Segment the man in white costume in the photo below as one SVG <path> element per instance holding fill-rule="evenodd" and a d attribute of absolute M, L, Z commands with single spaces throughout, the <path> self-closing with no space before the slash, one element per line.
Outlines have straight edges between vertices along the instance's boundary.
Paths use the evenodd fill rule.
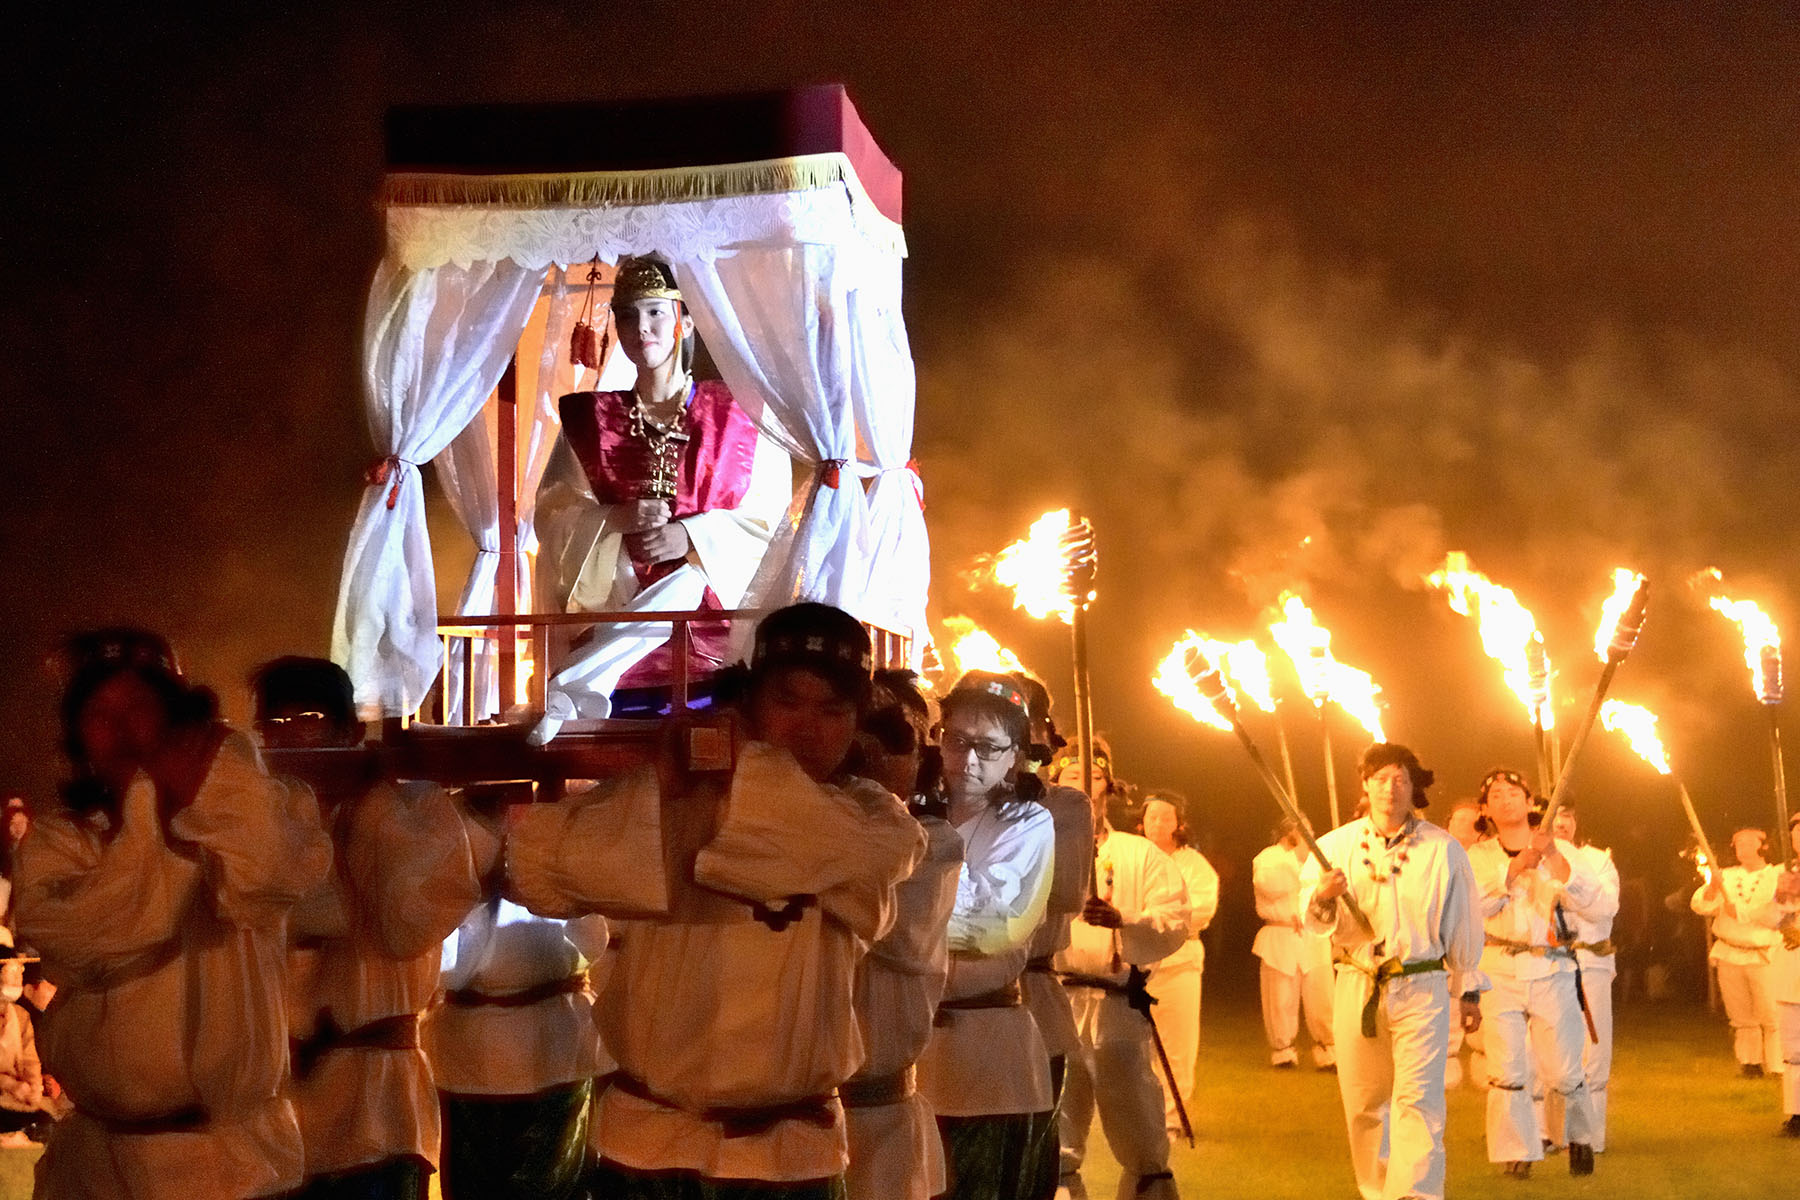
<path fill-rule="evenodd" d="M 689 376 L 695 328 L 667 263 L 645 256 L 620 261 L 610 308 L 623 354 L 638 370 L 632 390 L 574 393 L 561 398 L 562 433 L 540 489 L 536 513 L 540 604 L 553 611 L 721 611 L 738 607 L 792 498 L 791 462 L 780 448 L 762 436 L 721 380 L 695 381 Z M 670 623 L 598 625 L 547 683 L 546 714 L 530 737 L 536 745 L 549 741 L 570 718 L 600 719 L 610 715 L 612 692 L 624 682 L 668 682 Z M 730 633 L 722 621 L 690 624 L 690 669 L 697 675 L 719 667 Z"/>
<path fill-rule="evenodd" d="M 823 1200 L 839 1195 L 847 1161 L 843 1114 L 835 1091 L 861 1067 L 866 1053 L 852 1005 L 857 964 L 895 919 L 894 891 L 925 853 L 926 834 L 887 790 L 843 771 L 869 691 L 869 637 L 854 617 L 826 605 L 798 603 L 769 615 L 758 627 L 743 712 L 748 740 L 738 742 L 738 726 L 675 724 L 671 736 L 682 748 L 560 804 L 526 806 L 508 830 L 505 868 L 512 898 L 541 915 L 567 918 L 594 911 L 615 918 L 622 947 L 600 1000 L 602 1037 L 618 1068 L 597 1101 L 591 1141 L 599 1159 L 589 1185 L 600 1196 L 700 1200 L 718 1195 Z"/>
<path fill-rule="evenodd" d="M 1571 843 L 1555 839 L 1549 829 L 1535 829 L 1530 787 L 1519 772 L 1499 768 L 1485 777 L 1479 794 L 1491 836 L 1472 847 L 1469 855 L 1481 893 L 1485 925 L 1485 947 L 1480 966 L 1492 984 L 1481 1000 L 1488 1071 L 1486 1134 L 1489 1161 L 1504 1164 L 1505 1173 L 1524 1178 L 1545 1150 L 1531 1096 L 1534 1061 L 1547 1091 L 1559 1094 L 1564 1111 L 1570 1174 L 1593 1173 L 1593 1115 L 1582 1062 L 1587 1033 L 1572 935 L 1567 931 L 1569 910 L 1596 910 L 1601 906 L 1600 883 Z"/>
<path fill-rule="evenodd" d="M 1193 844 L 1185 817 L 1188 807 L 1185 798 L 1171 790 L 1150 792 L 1143 803 L 1142 834 L 1172 859 L 1181 874 L 1189 901 L 1188 938 L 1181 948 L 1158 963 L 1150 975 L 1149 992 L 1156 1002 L 1155 1015 L 1173 1078 L 1157 1067 L 1165 1098 L 1165 1124 L 1172 1137 L 1182 1133 L 1176 1095 L 1185 1109 L 1193 1093 L 1200 1038 L 1205 950 L 1201 937 L 1218 912 L 1219 874 Z"/>
<path fill-rule="evenodd" d="M 918 1064 L 919 1087 L 936 1111 L 948 1161 L 948 1200 L 992 1200 L 1024 1194 L 1031 1186 L 1032 1135 L 1053 1105 L 1048 1052 L 1021 994 L 1020 979 L 1050 895 L 1056 845 L 1052 814 L 1032 799 L 1043 786 L 1020 762 L 1029 736 L 1029 706 L 1023 692 L 1011 676 L 973 670 L 941 700 L 943 779 L 949 821 L 963 841 L 963 861 L 948 930 L 950 971 L 930 1041 Z"/>
<path fill-rule="evenodd" d="M 1290 822 L 1283 822 L 1277 841 L 1257 854 L 1252 864 L 1252 883 L 1257 912 L 1263 923 L 1253 943 L 1253 953 L 1260 961 L 1261 1007 L 1272 1066 L 1290 1069 L 1298 1064 L 1297 1041 L 1302 1015 L 1312 1039 L 1312 1060 L 1321 1071 L 1335 1065 L 1332 1029 L 1333 976 L 1330 941 L 1305 929 L 1301 900 L 1301 874 L 1308 855 L 1297 828 Z"/>
<path fill-rule="evenodd" d="M 1777 887 L 1777 903 L 1782 915 L 1777 927 L 1782 941 L 1772 950 L 1770 977 L 1771 991 L 1777 1004 L 1779 1027 L 1785 1068 L 1782 1085 L 1783 1135 L 1800 1139 L 1800 812 L 1789 820 L 1788 833 L 1790 846 L 1786 868 L 1780 874 Z"/>
<path fill-rule="evenodd" d="M 1745 828 L 1735 831 L 1730 841 L 1737 864 L 1713 872 L 1711 879 L 1693 894 L 1690 907 L 1697 914 L 1710 918 L 1713 940 L 1710 958 L 1717 971 L 1720 993 L 1733 1032 L 1734 1052 L 1743 1075 L 1753 1077 L 1783 1070 L 1776 1007 L 1770 987 L 1769 968 L 1773 951 L 1781 936 L 1775 931 L 1781 915 L 1774 895 L 1780 872 L 1764 858 L 1767 836 L 1761 829 Z"/>
<path fill-rule="evenodd" d="M 441 942 L 481 898 L 481 879 L 498 862 L 498 834 L 464 818 L 443 788 L 428 782 L 382 781 L 318 784 L 316 796 L 335 851 L 331 875 L 293 907 L 289 923 L 287 1002 L 291 1051 L 289 1091 L 304 1139 L 307 1183 L 294 1200 L 415 1200 L 438 1165 L 440 1139 L 439 1105 L 430 1067 L 418 1039 L 418 1020 L 437 989 Z M 341 667 L 327 660 L 287 656 L 261 666 L 252 680 L 257 728 L 266 749 L 351 748 L 363 740 L 350 679 Z"/>
<path fill-rule="evenodd" d="M 955 829 L 942 816 L 914 810 L 928 838 L 925 856 L 895 891 L 896 916 L 892 929 L 872 946 L 856 973 L 855 1010 L 868 1053 L 861 1069 L 838 1090 L 844 1105 L 849 1152 L 846 1186 L 848 1200 L 925 1200 L 944 1191 L 947 1183 L 941 1139 L 931 1106 L 917 1090 L 915 1064 L 931 1038 L 934 1018 L 949 973 L 948 926 L 956 900 L 964 847 Z M 929 707 L 910 672 L 878 671 L 871 705 L 862 722 L 864 762 L 860 773 L 902 798 L 913 802 L 930 727 Z"/>
<path fill-rule="evenodd" d="M 1023 689 L 1031 711 L 1030 762 L 1034 773 L 1048 784 L 1036 801 L 1051 812 L 1055 835 L 1055 863 L 1044 919 L 1033 938 L 1021 985 L 1025 1001 L 1050 1056 L 1050 1077 L 1053 1096 L 1060 1099 L 1069 1055 L 1079 1051 L 1080 1039 L 1068 994 L 1055 973 L 1054 956 L 1069 945 L 1071 926 L 1084 907 L 1092 882 L 1094 844 L 1091 800 L 1080 789 L 1047 782 L 1056 750 L 1067 743 L 1058 735 L 1051 714 L 1051 696 L 1043 683 L 1023 671 L 1012 673 Z M 1054 1110 L 1034 1122 L 1027 1186 L 1021 1191 L 1021 1200 L 1053 1200 L 1058 1184 L 1060 1157 L 1056 1115 Z"/>
<path fill-rule="evenodd" d="M 1570 897 L 1563 907 L 1581 975 L 1582 993 L 1595 1036 L 1584 1039 L 1582 1059 L 1591 1115 L 1589 1144 L 1596 1155 L 1606 1149 L 1606 1117 L 1613 1047 L 1613 986 L 1616 973 L 1616 955 L 1611 938 L 1612 926 L 1620 905 L 1620 877 L 1610 851 L 1580 838 L 1576 807 L 1565 803 L 1556 813 L 1554 837 L 1576 847 L 1572 861 L 1579 861 L 1599 884 L 1595 901 L 1587 906 L 1576 905 Z M 1560 1093 L 1550 1090 L 1543 1093 L 1543 1129 L 1546 1137 L 1559 1146 L 1568 1141 L 1563 1101 Z"/>
<path fill-rule="evenodd" d="M 593 1079 L 612 1068 L 602 1052 L 586 985 L 588 968 L 605 954 L 609 934 L 604 917 L 589 915 L 566 920 L 540 917 L 496 895 L 478 906 L 444 944 L 441 1001 L 426 1014 L 421 1037 L 432 1063 L 443 1115 L 444 1148 L 439 1182 L 445 1200 L 572 1200 L 585 1175 Z"/>
<path fill-rule="evenodd" d="M 1320 848 L 1335 869 L 1323 874 L 1316 860 L 1308 860 L 1301 885 L 1308 928 L 1330 935 L 1338 962 L 1333 1007 L 1335 1049 L 1355 1179 L 1363 1200 L 1439 1199 L 1444 1195 L 1445 1070 L 1453 1010 L 1468 1029 L 1480 1023 L 1475 995 L 1482 942 L 1478 894 L 1466 852 L 1448 833 L 1418 816 L 1433 776 L 1406 746 L 1380 742 L 1366 750 L 1359 766 L 1368 813 L 1320 837 Z M 1374 929 L 1373 937 L 1337 899 L 1349 892 Z"/>
<path fill-rule="evenodd" d="M 21 847 L 16 884 L 20 936 L 43 955 L 45 976 L 58 987 L 53 1017 L 39 1039 L 44 1065 L 64 1086 L 76 1111 L 59 1125 L 37 1168 L 37 1196 L 52 1200 L 236 1200 L 280 1194 L 301 1183 L 304 1151 L 292 1105 L 282 1091 L 289 1053 L 282 1000 L 285 923 L 290 906 L 326 877 L 332 852 L 311 794 L 268 776 L 250 739 L 218 722 L 213 694 L 187 685 L 162 639 L 135 631 L 111 631 L 78 640 L 63 703 L 63 741 L 74 772 L 60 810 L 39 820 Z"/>
<path fill-rule="evenodd" d="M 1062 1144 L 1062 1183 L 1072 1200 L 1087 1196 L 1080 1172 L 1096 1110 L 1114 1158 L 1121 1166 L 1118 1197 L 1178 1197 L 1169 1162 L 1171 1148 L 1151 1020 L 1154 1011 L 1146 986 L 1151 971 L 1188 942 L 1189 906 L 1186 887 L 1176 863 L 1146 838 L 1111 828 L 1103 799 L 1095 799 L 1093 817 L 1096 841 L 1095 892 L 1071 929 L 1071 945 L 1056 958 L 1072 1000 L 1082 1045 L 1070 1058 L 1058 1130 Z"/>

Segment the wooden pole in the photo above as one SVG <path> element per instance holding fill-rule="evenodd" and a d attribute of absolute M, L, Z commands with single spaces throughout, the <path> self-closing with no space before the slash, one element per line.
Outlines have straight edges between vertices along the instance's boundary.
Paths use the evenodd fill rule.
<path fill-rule="evenodd" d="M 1281 709 L 1278 704 L 1275 715 L 1279 749 L 1283 765 L 1285 780 L 1289 795 L 1297 801 L 1298 793 L 1289 741 L 1286 731 Z"/>
<path fill-rule="evenodd" d="M 1324 705 L 1321 701 L 1317 706 L 1322 742 L 1328 801 L 1328 810 L 1332 828 L 1337 828 L 1341 823 L 1339 793 L 1335 772 L 1333 745 L 1329 729 L 1328 716 Z"/>
<path fill-rule="evenodd" d="M 1777 819 L 1775 835 L 1780 844 L 1776 862 L 1785 865 L 1791 856 L 1790 851 L 1791 838 L 1788 831 L 1789 810 L 1778 718 L 1779 705 L 1765 705 L 1768 717 L 1773 773 L 1774 791 Z"/>
<path fill-rule="evenodd" d="M 495 587 L 496 613 L 509 616 L 517 614 L 517 430 L 518 412 L 517 389 L 517 357 L 516 352 L 505 369 L 497 389 L 498 444 L 497 459 L 497 491 L 499 514 L 499 552 Z M 517 628 L 504 628 L 498 635 L 498 704 L 502 716 L 517 703 Z"/>

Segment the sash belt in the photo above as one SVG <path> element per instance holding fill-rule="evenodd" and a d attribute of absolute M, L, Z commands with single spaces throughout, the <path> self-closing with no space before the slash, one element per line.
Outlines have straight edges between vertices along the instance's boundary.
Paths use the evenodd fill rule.
<path fill-rule="evenodd" d="M 731 1139 L 764 1134 L 783 1120 L 800 1120 L 827 1130 L 837 1126 L 837 1112 L 831 1104 L 837 1093 L 828 1092 L 775 1105 L 751 1107 L 720 1106 L 703 1109 L 694 1114 L 707 1121 L 721 1124 L 724 1137 Z M 651 1091 L 645 1083 L 622 1070 L 605 1077 L 604 1082 L 635 1098 L 666 1108 L 693 1112 Z"/>
<path fill-rule="evenodd" d="M 1542 945 L 1509 939 L 1490 934 L 1485 937 L 1486 945 L 1502 949 L 1509 956 L 1525 954 L 1548 958 L 1557 957 L 1573 959 L 1575 946 L 1572 942 Z"/>
<path fill-rule="evenodd" d="M 580 994 L 585 990 L 585 980 L 580 974 L 542 983 L 519 992 L 499 994 L 486 993 L 470 988 L 453 990 L 446 993 L 445 999 L 448 1004 L 460 1007 L 492 1007 L 509 1008 L 530 1006 L 558 996 Z"/>
<path fill-rule="evenodd" d="M 316 1030 L 310 1037 L 290 1039 L 292 1073 L 298 1081 L 308 1078 L 324 1055 L 335 1050 L 348 1049 L 410 1050 L 418 1048 L 418 1014 L 408 1013 L 377 1020 L 349 1031 L 339 1030 L 329 1013 L 324 1013 Z"/>
<path fill-rule="evenodd" d="M 1395 978 L 1442 971 L 1446 969 L 1446 960 L 1443 956 L 1433 959 L 1405 962 L 1393 957 L 1386 958 L 1370 969 L 1346 954 L 1339 954 L 1337 962 L 1367 975 L 1372 983 L 1370 994 L 1361 1012 L 1361 1032 L 1365 1038 L 1374 1038 L 1377 1032 L 1376 1021 L 1379 999 L 1387 983 Z"/>
<path fill-rule="evenodd" d="M 1028 960 L 1025 967 L 1026 972 L 1055 974 L 1054 955 L 1045 955 Z"/>
<path fill-rule="evenodd" d="M 940 1027 L 950 1024 L 953 1011 L 969 1011 L 1020 1007 L 1024 1003 L 1019 983 L 1015 980 L 991 991 L 957 999 L 946 999 L 939 1002 L 933 1024 Z"/>
<path fill-rule="evenodd" d="M 882 1107 L 900 1103 L 915 1094 L 915 1075 L 913 1067 L 909 1066 L 900 1071 L 885 1075 L 854 1078 L 839 1086 L 839 1096 L 845 1108 L 856 1109 Z"/>
<path fill-rule="evenodd" d="M 119 1119 L 103 1117 L 84 1112 L 113 1135 L 136 1136 L 201 1131 L 210 1123 L 210 1114 L 204 1107 L 194 1106 L 161 1116 L 136 1119 Z"/>

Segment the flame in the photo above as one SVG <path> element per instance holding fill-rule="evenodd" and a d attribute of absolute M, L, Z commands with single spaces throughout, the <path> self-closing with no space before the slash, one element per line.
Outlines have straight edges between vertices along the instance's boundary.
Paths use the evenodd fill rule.
<path fill-rule="evenodd" d="M 1200 691 L 1188 669 L 1189 658 L 1193 655 L 1212 655 L 1207 646 L 1223 644 L 1212 642 L 1190 630 L 1174 646 L 1160 664 L 1153 678 L 1153 685 L 1171 700 L 1176 707 L 1201 723 L 1225 731 L 1231 731 L 1231 722 L 1218 712 Z"/>
<path fill-rule="evenodd" d="M 1622 732 L 1633 750 L 1663 776 L 1673 774 L 1666 750 L 1656 731 L 1657 717 L 1643 707 L 1616 700 L 1607 700 L 1602 707 L 1600 718 L 1605 729 Z"/>
<path fill-rule="evenodd" d="M 1316 706 L 1329 699 L 1339 704 L 1378 742 L 1386 740 L 1377 701 L 1380 691 L 1369 674 L 1334 660 L 1329 650 L 1330 632 L 1318 624 L 1311 611 L 1299 597 L 1292 593 L 1283 593 L 1280 603 L 1286 619 L 1269 627 L 1277 643 L 1292 661 L 1303 690 Z"/>
<path fill-rule="evenodd" d="M 1598 659 L 1603 663 L 1609 661 L 1609 650 L 1619 624 L 1626 611 L 1635 592 L 1643 577 L 1637 572 L 1621 567 L 1613 571 L 1614 591 L 1603 606 L 1601 617 L 1596 633 L 1594 647 Z"/>
<path fill-rule="evenodd" d="M 1431 586 L 1445 591 L 1452 610 L 1468 617 L 1474 604 L 1484 651 L 1502 666 L 1504 681 L 1524 705 L 1528 714 L 1545 729 L 1553 728 L 1554 717 L 1547 690 L 1547 674 L 1538 686 L 1531 669 L 1531 646 L 1541 642 L 1533 614 L 1519 602 L 1514 592 L 1475 570 L 1465 552 L 1449 552 L 1443 567 L 1426 577 Z"/>
<path fill-rule="evenodd" d="M 967 616 L 951 616 L 943 619 L 942 624 L 950 639 L 945 649 L 952 675 L 958 677 L 970 670 L 984 670 L 1005 673 L 1026 669 L 1014 653 L 1004 647 L 989 633 Z"/>
<path fill-rule="evenodd" d="M 1037 619 L 1053 616 L 1067 624 L 1073 622 L 1074 602 L 1067 589 L 1067 566 L 1060 539 L 1071 523 L 1070 510 L 1065 508 L 1046 513 L 1033 524 L 1027 537 L 1006 547 L 994 559 L 992 570 L 996 581 L 1013 590 L 1015 607 L 1022 608 Z"/>
<path fill-rule="evenodd" d="M 1705 851 L 1696 847 L 1694 854 L 1694 862 L 1697 869 L 1700 873 L 1704 884 L 1711 886 L 1713 875 L 1713 869 L 1711 861 Z"/>
<path fill-rule="evenodd" d="M 1736 601 L 1722 595 L 1713 595 L 1709 602 L 1711 607 L 1736 623 L 1742 632 L 1745 648 L 1745 660 L 1750 670 L 1753 687 L 1765 704 L 1779 701 L 1781 688 L 1779 651 L 1781 644 L 1778 629 L 1771 618 L 1750 601 Z"/>
<path fill-rule="evenodd" d="M 1267 656 L 1252 640 L 1246 639 L 1233 644 L 1196 634 L 1190 630 L 1186 637 L 1204 650 L 1236 691 L 1246 695 L 1264 712 L 1273 712 L 1275 708 Z"/>

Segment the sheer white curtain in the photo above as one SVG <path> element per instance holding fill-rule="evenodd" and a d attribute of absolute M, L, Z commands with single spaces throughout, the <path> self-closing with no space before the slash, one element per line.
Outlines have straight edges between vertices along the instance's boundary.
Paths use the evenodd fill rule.
<path fill-rule="evenodd" d="M 901 308 L 900 259 L 870 260 L 847 299 L 852 351 L 852 397 L 862 448 L 869 461 L 861 472 L 874 475 L 868 495 L 868 573 L 864 587 L 864 619 L 913 636 L 914 667 L 924 646 L 926 605 L 930 578 L 929 541 L 924 517 L 922 482 L 910 464 L 915 418 L 916 379 Z"/>
<path fill-rule="evenodd" d="M 827 244 L 736 247 L 707 258 L 669 250 L 683 293 L 711 355 L 738 402 L 794 459 L 812 468 L 812 479 L 799 492 L 744 601 L 746 607 L 775 607 L 802 599 L 831 603 L 861 617 L 867 579 L 868 506 L 857 473 L 855 413 L 852 398 L 853 330 L 847 319 L 846 297 L 859 255 Z"/>
<path fill-rule="evenodd" d="M 510 359 L 542 287 L 542 270 L 503 260 L 411 269 L 384 260 L 372 282 L 364 333 L 365 401 L 372 439 L 381 455 L 359 509 L 347 547 L 333 634 L 333 656 L 352 676 L 359 705 L 387 717 L 415 711 L 438 669 L 437 598 L 419 465 L 435 458 L 475 420 Z"/>
<path fill-rule="evenodd" d="M 500 523 L 494 449 L 486 413 L 479 413 L 434 461 L 439 479 L 454 512 L 476 545 L 476 555 L 454 611 L 465 614 L 486 614 L 494 610 L 500 547 Z M 496 645 L 490 638 L 475 638 L 468 649 L 474 674 L 470 690 L 472 714 L 463 712 L 463 647 L 453 643 L 445 679 L 445 693 L 449 723 L 473 723 L 493 713 L 498 705 Z"/>

